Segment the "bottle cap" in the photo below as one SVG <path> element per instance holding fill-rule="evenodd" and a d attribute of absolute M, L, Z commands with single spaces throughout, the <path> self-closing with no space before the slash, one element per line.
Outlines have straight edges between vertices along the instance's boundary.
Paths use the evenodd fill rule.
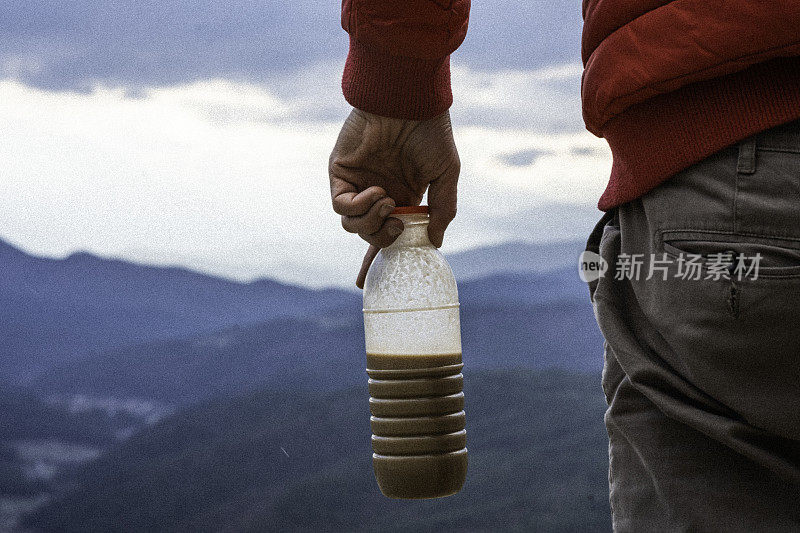
<path fill-rule="evenodd" d="M 391 213 L 391 215 L 421 214 L 427 214 L 429 211 L 428 206 L 405 206 L 395 207 Z"/>

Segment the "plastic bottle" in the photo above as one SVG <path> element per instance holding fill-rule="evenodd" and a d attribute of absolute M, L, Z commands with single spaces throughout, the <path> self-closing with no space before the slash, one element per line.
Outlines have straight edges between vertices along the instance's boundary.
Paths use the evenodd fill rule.
<path fill-rule="evenodd" d="M 452 495 L 460 490 L 466 477 L 467 459 L 459 309 L 456 281 L 443 255 L 429 242 L 427 206 L 396 208 L 392 215 L 404 221 L 405 229 L 394 243 L 381 251 L 368 272 L 363 295 L 367 364 L 369 383 L 374 473 L 383 495 L 393 498 L 432 498 Z"/>

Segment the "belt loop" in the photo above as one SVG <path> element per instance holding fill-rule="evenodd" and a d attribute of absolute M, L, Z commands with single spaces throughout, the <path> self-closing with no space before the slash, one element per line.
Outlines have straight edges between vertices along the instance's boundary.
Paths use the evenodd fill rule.
<path fill-rule="evenodd" d="M 737 173 L 742 174 L 754 174 L 756 170 L 756 141 L 755 137 L 752 137 L 739 143 L 739 152 L 737 164 Z"/>

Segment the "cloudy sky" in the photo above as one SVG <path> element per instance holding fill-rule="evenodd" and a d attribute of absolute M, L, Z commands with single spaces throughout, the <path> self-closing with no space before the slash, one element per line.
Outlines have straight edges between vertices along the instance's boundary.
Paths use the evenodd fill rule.
<path fill-rule="evenodd" d="M 238 279 L 269 277 L 310 285 L 350 285 L 364 246 L 357 237 L 344 233 L 331 210 L 327 182 L 327 157 L 348 107 L 338 86 L 348 40 L 338 21 L 339 2 L 324 0 L 290 2 L 239 0 L 84 0 L 44 2 L 4 0 L 0 14 L 0 237 L 33 253 L 58 257 L 80 250 L 155 264 L 177 264 Z M 510 240 L 538 241 L 583 238 L 598 215 L 594 208 L 611 165 L 606 143 L 584 132 L 580 114 L 579 3 L 511 0 L 500 10 L 475 1 L 468 40 L 453 58 L 454 105 L 452 114 L 463 165 L 458 218 L 446 237 L 445 253 Z"/>

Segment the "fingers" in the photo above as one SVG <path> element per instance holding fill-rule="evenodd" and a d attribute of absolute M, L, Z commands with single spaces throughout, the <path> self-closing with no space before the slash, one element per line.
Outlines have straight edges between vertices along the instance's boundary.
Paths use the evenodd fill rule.
<path fill-rule="evenodd" d="M 374 259 L 377 255 L 380 249 L 392 244 L 402 232 L 404 228 L 401 220 L 394 218 L 388 218 L 379 230 L 371 234 L 359 234 L 363 239 L 371 244 L 366 253 L 356 280 L 356 285 L 359 289 L 363 289 L 367 273 Z"/>
<path fill-rule="evenodd" d="M 442 246 L 444 234 L 451 221 L 455 218 L 457 210 L 457 187 L 460 170 L 460 163 L 457 158 L 449 168 L 438 178 L 430 183 L 428 194 L 429 214 L 429 224 L 428 233 L 431 243 L 438 248 Z"/>
<path fill-rule="evenodd" d="M 404 228 L 403 222 L 396 218 L 388 217 L 378 231 L 370 234 L 364 233 L 359 233 L 359 236 L 370 244 L 379 248 L 383 248 L 388 246 L 393 243 L 402 232 Z"/>
<path fill-rule="evenodd" d="M 378 246 L 370 245 L 365 255 L 359 272 L 356 281 L 356 286 L 360 289 L 364 288 L 365 279 L 370 266 L 377 255 L 380 249 Z"/>
<path fill-rule="evenodd" d="M 365 234 L 372 234 L 378 232 L 395 206 L 394 202 L 391 198 L 383 197 L 374 203 L 367 212 L 359 216 L 342 216 L 342 225 L 345 230 L 352 233 Z"/>
<path fill-rule="evenodd" d="M 331 176 L 331 190 L 333 209 L 337 213 L 344 216 L 361 216 L 365 214 L 373 207 L 375 203 L 387 197 L 386 191 L 382 188 L 377 186 L 370 187 L 360 192 L 358 192 L 355 186 L 341 179 Z"/>

